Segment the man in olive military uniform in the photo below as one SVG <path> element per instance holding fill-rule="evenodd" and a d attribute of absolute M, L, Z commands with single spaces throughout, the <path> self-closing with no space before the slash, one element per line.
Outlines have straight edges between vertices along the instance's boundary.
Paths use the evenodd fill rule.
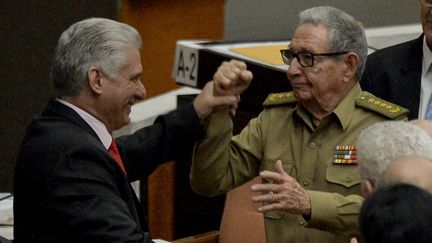
<path fill-rule="evenodd" d="M 287 76 L 293 88 L 293 92 L 270 95 L 264 103 L 264 109 L 260 115 L 249 123 L 239 135 L 232 137 L 232 122 L 229 116 L 228 108 L 219 110 L 210 117 L 206 131 L 206 137 L 195 146 L 191 175 L 191 185 L 197 193 L 210 196 L 223 193 L 248 181 L 259 174 L 265 183 L 252 185 L 252 191 L 263 192 L 258 196 L 253 196 L 252 201 L 263 203 L 258 210 L 264 212 L 267 242 L 349 242 L 351 237 L 358 233 L 357 217 L 363 200 L 360 190 L 360 178 L 357 167 L 355 143 L 360 132 L 372 124 L 387 120 L 406 118 L 407 110 L 382 100 L 362 91 L 358 83 L 363 71 L 367 53 L 367 44 L 362 26 L 350 16 L 340 10 L 330 7 L 317 7 L 300 12 L 300 21 L 287 50 L 281 50 L 283 61 L 289 65 Z M 248 71 L 236 62 L 232 61 L 221 66 L 214 76 L 215 92 L 219 95 L 240 90 L 249 80 Z"/>

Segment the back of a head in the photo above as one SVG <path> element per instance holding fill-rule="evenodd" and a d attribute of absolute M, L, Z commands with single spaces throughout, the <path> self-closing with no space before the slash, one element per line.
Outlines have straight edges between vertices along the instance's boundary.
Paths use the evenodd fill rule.
<path fill-rule="evenodd" d="M 101 69 L 111 79 L 115 80 L 117 74 L 126 62 L 126 55 L 124 51 L 126 47 L 135 47 L 140 48 L 142 41 L 138 32 L 132 26 L 112 20 L 103 18 L 90 18 L 78 22 L 72 25 L 61 34 L 55 52 L 52 65 L 51 76 L 55 92 L 57 97 L 72 96 L 77 96 L 87 80 L 87 72 L 91 66 L 95 66 Z"/>
<path fill-rule="evenodd" d="M 385 121 L 373 125 L 367 128 L 359 137 L 357 141 L 358 159 L 359 168 L 362 181 L 368 180 L 374 183 L 375 187 L 379 186 L 381 176 L 391 163 L 402 158 L 410 156 L 416 156 L 432 160 L 432 139 L 427 132 L 419 127 L 407 122 L 399 121 Z"/>
<path fill-rule="evenodd" d="M 378 243 L 382 242 L 403 243 L 407 243 L 411 242 L 420 243 L 432 242 L 432 196 L 429 192 L 411 185 L 399 184 L 381 188 L 374 192 L 370 197 L 366 198 L 361 208 L 359 220 L 361 231 L 363 237 L 367 243 Z"/>
<path fill-rule="evenodd" d="M 392 162 L 389 166 L 384 172 L 380 179 L 380 186 L 384 186 L 403 183 L 413 185 L 423 189 L 432 193 L 432 161 L 416 156 L 408 156 Z"/>
<path fill-rule="evenodd" d="M 315 7 L 302 11 L 299 16 L 299 21 L 300 25 L 307 23 L 316 24 L 323 24 L 329 28 L 329 37 L 328 35 L 330 52 L 340 52 L 351 51 L 356 53 L 359 57 L 359 63 L 357 69 L 357 77 L 359 80 L 364 70 L 368 50 L 366 38 L 363 26 L 360 22 L 355 20 L 353 17 L 341 10 L 330 6 L 323 6 L 319 7 Z"/>

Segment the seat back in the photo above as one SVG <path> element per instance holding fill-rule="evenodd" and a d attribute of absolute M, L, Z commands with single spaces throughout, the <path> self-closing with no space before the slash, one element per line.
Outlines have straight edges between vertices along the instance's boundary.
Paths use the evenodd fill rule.
<path fill-rule="evenodd" d="M 254 194 L 250 189 L 253 184 L 261 183 L 261 177 L 255 177 L 254 179 L 243 185 L 234 189 L 227 193 L 224 210 L 221 222 L 219 234 L 219 242 L 222 243 L 247 242 L 262 243 L 266 242 L 264 222 L 263 214 L 257 211 L 259 204 L 252 202 L 251 198 Z"/>

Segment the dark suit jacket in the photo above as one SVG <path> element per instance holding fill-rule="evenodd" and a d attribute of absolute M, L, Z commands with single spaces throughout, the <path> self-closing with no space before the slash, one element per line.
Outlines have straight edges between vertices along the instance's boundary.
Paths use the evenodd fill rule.
<path fill-rule="evenodd" d="M 365 72 L 362 78 L 361 85 L 363 90 L 368 91 L 381 98 L 404 107 L 410 110 L 408 117 L 410 119 L 414 119 L 418 118 L 421 82 L 422 62 L 422 56 L 423 34 L 417 39 L 413 40 L 379 50 L 369 55 L 367 61 Z"/>
<path fill-rule="evenodd" d="M 191 104 L 158 118 L 152 126 L 141 129 L 132 135 L 116 139 L 127 173 L 126 177 L 89 125 L 74 110 L 52 99 L 43 113 L 32 122 L 27 131 L 20 149 L 15 170 L 14 195 L 14 237 L 16 242 L 151 242 L 145 220 L 135 195 L 130 186 L 130 181 L 146 178 L 161 163 L 175 159 L 183 151 L 189 151 L 195 140 L 202 136 L 202 126 Z"/>

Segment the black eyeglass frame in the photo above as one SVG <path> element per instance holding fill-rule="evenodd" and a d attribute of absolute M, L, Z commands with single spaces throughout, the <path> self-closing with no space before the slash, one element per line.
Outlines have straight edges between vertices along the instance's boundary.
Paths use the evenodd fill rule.
<path fill-rule="evenodd" d="M 317 53 L 301 52 L 297 53 L 293 52 L 289 49 L 281 49 L 280 51 L 282 58 L 283 62 L 288 65 L 290 65 L 290 64 L 295 57 L 300 65 L 300 66 L 305 67 L 310 67 L 314 66 L 315 56 L 327 56 L 329 57 L 341 55 L 350 53 L 347 51 L 342 52 L 324 53 Z M 309 65 L 302 60 L 299 56 L 299 55 L 303 54 L 310 55 L 312 60 L 310 65 Z M 290 57 L 285 54 L 289 54 L 292 56 Z"/>

